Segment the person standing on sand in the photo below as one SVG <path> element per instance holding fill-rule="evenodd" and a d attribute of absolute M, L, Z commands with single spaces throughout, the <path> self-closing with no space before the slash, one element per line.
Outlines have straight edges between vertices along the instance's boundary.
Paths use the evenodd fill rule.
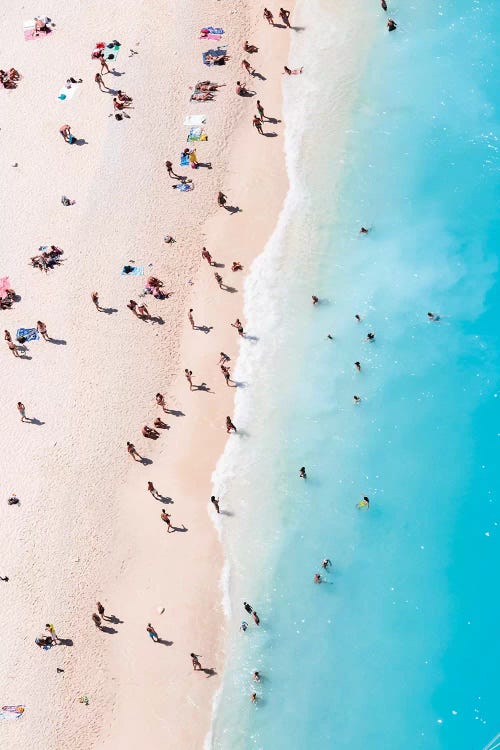
<path fill-rule="evenodd" d="M 151 316 L 147 307 L 144 303 L 143 304 L 137 307 L 137 316 L 144 320 L 150 320 Z"/>
<path fill-rule="evenodd" d="M 272 12 L 270 11 L 266 8 L 264 8 L 263 15 L 263 17 L 267 20 L 269 24 L 274 26 L 274 20 Z"/>
<path fill-rule="evenodd" d="M 244 337 L 244 330 L 240 320 L 237 318 L 235 322 L 236 323 L 231 324 L 231 326 L 236 328 L 240 336 Z"/>
<path fill-rule="evenodd" d="M 230 361 L 230 359 L 228 355 L 221 351 L 220 354 L 220 358 L 218 364 L 223 364 L 229 361 Z"/>
<path fill-rule="evenodd" d="M 46 623 L 45 629 L 49 634 L 54 644 L 57 644 L 59 640 L 56 634 L 55 629 L 53 624 Z"/>
<path fill-rule="evenodd" d="M 105 85 L 102 78 L 101 73 L 97 72 L 94 79 L 97 84 L 98 84 L 100 91 L 109 90 L 107 86 L 105 86 Z M 103 88 L 104 85 L 104 90 Z"/>
<path fill-rule="evenodd" d="M 8 347 L 12 352 L 15 357 L 20 357 L 17 347 L 11 340 L 8 340 L 7 343 L 8 343 Z"/>
<path fill-rule="evenodd" d="M 231 380 L 230 375 L 230 369 L 223 365 L 221 365 L 221 370 L 225 379 L 227 385 L 229 386 L 229 381 Z"/>
<path fill-rule="evenodd" d="M 202 254 L 201 252 L 202 258 L 204 258 L 210 264 L 208 265 L 213 265 L 213 263 L 211 255 L 207 249 L 204 247 L 202 248 Z"/>
<path fill-rule="evenodd" d="M 29 420 L 26 417 L 24 404 L 21 402 L 17 402 L 17 407 L 18 411 L 21 416 L 21 421 L 24 422 Z"/>
<path fill-rule="evenodd" d="M 128 302 L 127 307 L 129 309 L 133 312 L 136 317 L 138 317 L 137 309 L 137 302 L 134 300 L 129 300 L 129 304 Z"/>
<path fill-rule="evenodd" d="M 253 75 L 255 71 L 247 60 L 243 60 L 241 64 L 244 69 L 248 72 L 248 74 L 253 76 Z"/>
<path fill-rule="evenodd" d="M 158 642 L 159 638 L 157 633 L 153 627 L 151 623 L 148 623 L 146 630 L 149 636 L 154 642 Z"/>
<path fill-rule="evenodd" d="M 161 515 L 161 520 L 165 522 L 167 525 L 167 531 L 168 533 L 173 532 L 173 528 L 171 524 L 170 515 L 164 510 L 162 510 Z"/>
<path fill-rule="evenodd" d="M 161 499 L 162 497 L 155 488 L 152 482 L 148 480 L 147 485 L 147 489 L 155 499 Z"/>
<path fill-rule="evenodd" d="M 95 306 L 98 311 L 101 311 L 102 309 L 99 304 L 99 301 L 98 292 L 93 291 L 91 294 L 91 299 Z"/>
<path fill-rule="evenodd" d="M 92 614 L 92 619 L 95 625 L 98 629 L 101 629 L 101 619 L 99 615 L 95 613 Z"/>
<path fill-rule="evenodd" d="M 262 122 L 260 118 L 256 115 L 253 118 L 253 125 L 256 129 L 259 134 L 263 135 L 262 124 Z"/>
<path fill-rule="evenodd" d="M 227 197 L 220 191 L 219 190 L 217 199 L 219 207 L 225 207 L 227 201 Z"/>
<path fill-rule="evenodd" d="M 45 341 L 49 341 L 51 340 L 49 336 L 48 335 L 46 325 L 45 323 L 41 321 L 37 321 L 37 329 Z"/>
<path fill-rule="evenodd" d="M 228 434 L 232 431 L 236 433 L 238 431 L 237 430 L 230 417 L 228 415 L 226 418 L 226 429 Z"/>
<path fill-rule="evenodd" d="M 11 342 L 12 340 L 10 332 L 6 329 L 4 331 L 4 338 L 7 342 Z"/>
<path fill-rule="evenodd" d="M 191 308 L 188 313 L 188 319 L 190 323 L 193 330 L 195 329 L 195 324 L 193 314 L 193 309 Z"/>
<path fill-rule="evenodd" d="M 214 277 L 220 288 L 222 288 L 223 284 L 223 280 L 221 275 L 217 272 L 214 272 Z"/>
<path fill-rule="evenodd" d="M 104 54 L 101 50 L 101 52 L 98 59 L 99 59 L 101 66 L 101 76 L 103 73 L 105 69 L 108 74 L 110 72 L 109 67 L 104 57 Z"/>
<path fill-rule="evenodd" d="M 166 404 L 164 396 L 160 393 L 157 393 L 155 397 L 157 405 L 161 406 L 164 412 L 166 412 L 167 411 Z"/>
<path fill-rule="evenodd" d="M 180 176 L 173 172 L 173 165 L 171 161 L 167 160 L 165 163 L 165 167 L 167 168 L 167 172 L 170 177 L 176 179 L 180 179 Z"/>
<path fill-rule="evenodd" d="M 211 502 L 215 508 L 218 514 L 220 513 L 219 498 L 214 497 L 216 496 L 211 496 L 210 501 L 211 499 Z"/>
<path fill-rule="evenodd" d="M 133 459 L 135 461 L 142 461 L 141 457 L 136 450 L 135 446 L 131 442 L 127 441 L 127 450 L 129 454 Z"/>
<path fill-rule="evenodd" d="M 196 672 L 196 670 L 201 670 L 202 668 L 201 664 L 197 655 L 191 652 L 190 656 L 192 661 L 193 668 Z"/>
<path fill-rule="evenodd" d="M 193 388 L 192 379 L 192 371 L 191 371 L 186 368 L 184 372 L 185 372 L 185 376 L 190 386 L 190 387 L 191 392 Z"/>
<path fill-rule="evenodd" d="M 105 609 L 104 607 L 100 601 L 97 601 L 96 604 L 97 611 L 99 615 L 103 620 L 104 618 Z"/>

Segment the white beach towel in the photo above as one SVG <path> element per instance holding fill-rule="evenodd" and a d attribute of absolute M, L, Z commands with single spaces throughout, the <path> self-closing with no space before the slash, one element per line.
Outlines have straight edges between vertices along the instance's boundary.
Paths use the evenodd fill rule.
<path fill-rule="evenodd" d="M 198 127 L 202 125 L 206 122 L 206 116 L 202 115 L 190 115 L 185 118 L 184 125 L 191 127 Z"/>
<path fill-rule="evenodd" d="M 80 88 L 82 84 L 75 84 L 71 83 L 69 87 L 64 85 L 60 90 L 57 98 L 61 101 L 67 101 L 73 98 L 74 96 Z"/>

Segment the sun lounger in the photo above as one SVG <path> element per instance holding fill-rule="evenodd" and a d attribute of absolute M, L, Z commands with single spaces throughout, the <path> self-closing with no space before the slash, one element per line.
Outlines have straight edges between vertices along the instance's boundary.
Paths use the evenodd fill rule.
<path fill-rule="evenodd" d="M 73 98 L 73 97 L 80 89 L 81 84 L 76 83 L 76 84 L 72 83 L 63 87 L 62 87 L 59 93 L 57 98 L 62 101 L 68 101 Z"/>
<path fill-rule="evenodd" d="M 121 275 L 128 276 L 140 276 L 144 275 L 144 267 L 130 265 L 126 264 L 128 265 L 123 266 L 121 271 Z"/>
<path fill-rule="evenodd" d="M 185 118 L 184 125 L 191 127 L 195 127 L 203 125 L 206 121 L 206 115 L 190 115 Z"/>

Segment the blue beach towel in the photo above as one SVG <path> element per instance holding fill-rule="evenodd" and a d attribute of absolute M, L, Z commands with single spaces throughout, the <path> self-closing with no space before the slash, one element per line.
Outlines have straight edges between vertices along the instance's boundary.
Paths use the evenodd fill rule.
<path fill-rule="evenodd" d="M 202 57 L 204 64 L 211 66 L 210 65 L 216 64 L 216 61 L 207 59 L 209 56 L 213 58 L 223 58 L 227 53 L 226 49 L 217 48 L 216 50 L 209 50 L 203 53 L 202 52 Z M 223 62 L 221 59 L 221 65 Z"/>
<path fill-rule="evenodd" d="M 19 328 L 16 333 L 16 339 L 23 338 L 27 341 L 32 341 L 39 340 L 39 336 L 38 332 L 36 328 Z"/>
<path fill-rule="evenodd" d="M 107 61 L 116 61 L 117 56 L 120 49 L 120 45 L 113 44 L 112 48 L 109 46 L 109 42 L 104 49 L 103 52 L 104 59 Z"/>
<path fill-rule="evenodd" d="M 212 34 L 222 35 L 224 34 L 224 30 L 221 28 L 215 28 L 210 26 L 208 27 L 203 27 L 205 28 Z"/>
<path fill-rule="evenodd" d="M 174 186 L 177 190 L 184 192 L 190 191 L 194 189 L 194 185 L 185 183 L 181 183 Z"/>
<path fill-rule="evenodd" d="M 181 155 L 180 162 L 180 166 L 189 166 L 189 155 L 187 154 L 182 153 Z"/>
<path fill-rule="evenodd" d="M 141 267 L 129 265 L 122 266 L 121 275 L 128 276 L 140 276 L 144 275 L 144 267 Z"/>

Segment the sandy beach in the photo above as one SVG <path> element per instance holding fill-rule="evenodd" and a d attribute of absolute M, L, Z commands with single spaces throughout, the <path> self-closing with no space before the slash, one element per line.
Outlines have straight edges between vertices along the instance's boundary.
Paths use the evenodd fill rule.
<path fill-rule="evenodd" d="M 7 276 L 20 299 L 2 315 L 10 335 L 44 320 L 52 341 L 31 341 L 16 359 L 4 344 L 4 384 L 0 398 L 5 430 L 0 574 L 11 579 L 2 585 L 0 674 L 3 687 L 2 705 L 25 705 L 22 720 L 1 723 L 4 748 L 106 748 L 159 747 L 200 748 L 209 729 L 213 697 L 220 683 L 224 660 L 220 581 L 223 559 L 216 524 L 231 524 L 231 509 L 217 517 L 210 503 L 211 475 L 226 440 L 225 417 L 231 414 L 234 388 L 228 388 L 218 367 L 219 351 L 227 352 L 233 366 L 242 342 L 230 324 L 241 314 L 243 280 L 253 258 L 260 253 L 276 222 L 287 189 L 281 116 L 281 71 L 288 58 L 289 31 L 267 25 L 258 6 L 220 2 L 151 3 L 138 14 L 133 6 L 109 0 L 105 7 L 75 9 L 57 0 L 46 10 L 33 3 L 13 3 L 4 13 L 1 68 L 16 67 L 22 77 L 15 91 L 1 90 L 2 276 Z M 196 145 L 199 162 L 212 162 L 212 169 L 178 167 L 189 128 L 183 121 L 190 114 L 205 114 L 208 140 Z M 117 39 L 122 45 L 102 92 L 93 80 L 100 63 L 90 57 L 97 42 Z M 56 26 L 47 37 L 24 41 L 22 22 L 45 10 Z M 63 249 L 62 263 L 45 273 L 28 264 L 40 246 L 53 244 Z M 190 102 L 193 84 L 206 79 L 226 84 L 211 102 Z M 278 122 L 263 125 L 277 137 L 261 137 L 252 126 L 256 98 Z M 134 98 L 129 119 L 115 120 L 112 91 L 119 88 Z M 206 67 L 201 52 L 219 44 L 229 45 L 226 66 Z M 245 39 L 260 48 L 250 59 L 263 78 L 249 77 L 240 67 Z M 34 644 L 47 623 L 53 623 L 61 643 L 45 652 Z M 152 274 L 163 281 L 169 298 L 142 297 L 146 278 Z M 193 180 L 192 192 L 176 191 L 163 163 L 172 160 L 174 171 Z M 168 426 L 156 441 L 144 439 L 140 428 L 160 416 Z M 153 320 L 139 320 L 126 306 L 130 298 L 147 304 Z M 56 98 L 69 76 L 83 81 L 70 101 Z M 199 40 L 199 30 L 206 25 L 225 28 L 221 41 Z M 90 619 L 98 599 L 104 604 L 107 617 L 98 630 Z M 233 213 L 216 206 L 219 189 L 241 210 Z M 246 80 L 256 97 L 237 97 L 235 80 Z M 144 268 L 144 276 L 121 276 L 121 268 L 128 263 Z M 68 122 L 78 142 L 69 146 L 58 132 Z M 145 463 L 131 461 L 125 442 L 133 442 Z M 193 672 L 189 653 L 198 653 L 205 672 Z M 215 269 L 200 257 L 205 245 L 221 268 Z M 164 393 L 169 412 L 165 414 L 155 403 L 155 393 Z M 15 406 L 21 400 L 32 423 L 22 423 Z M 159 514 L 168 511 L 176 531 L 169 534 Z M 162 641 L 153 643 L 145 630 L 151 621 Z M 190 392 L 183 369 L 192 369 L 196 389 Z M 97 312 L 89 296 L 96 289 L 104 312 Z M 164 499 L 154 499 L 146 489 L 151 480 Z M 231 291 L 219 289 L 213 274 L 217 270 Z M 198 330 L 192 330 L 186 315 L 191 307 Z M 15 492 L 21 503 L 10 507 L 5 500 Z M 242 262 L 243 272 L 230 272 L 233 260 Z M 62 194 L 76 201 L 63 207 Z M 177 242 L 165 244 L 167 233 Z"/>

